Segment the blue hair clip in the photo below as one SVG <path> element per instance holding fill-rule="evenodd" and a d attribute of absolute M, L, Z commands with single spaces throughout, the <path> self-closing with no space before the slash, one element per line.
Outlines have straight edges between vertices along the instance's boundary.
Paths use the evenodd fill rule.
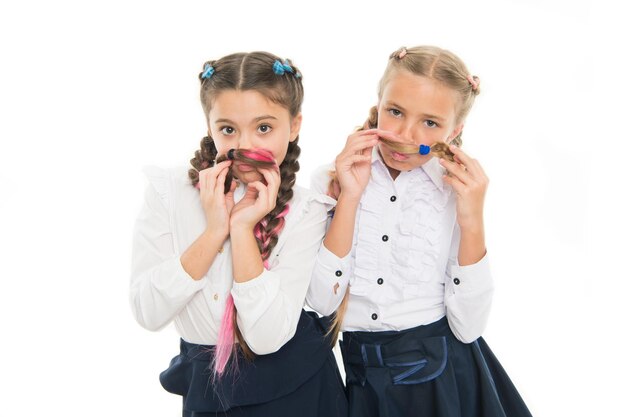
<path fill-rule="evenodd" d="M 419 154 L 422 155 L 426 155 L 430 153 L 430 146 L 426 145 L 420 144 L 419 149 Z"/>
<path fill-rule="evenodd" d="M 278 60 L 276 60 L 273 65 L 273 69 L 274 73 L 278 75 L 282 75 L 286 72 L 293 73 L 293 69 L 289 64 L 288 60 L 285 60 L 283 64 Z"/>
<path fill-rule="evenodd" d="M 211 77 L 214 74 L 215 70 L 210 64 L 206 64 L 202 73 L 201 76 L 202 79 L 207 79 Z"/>

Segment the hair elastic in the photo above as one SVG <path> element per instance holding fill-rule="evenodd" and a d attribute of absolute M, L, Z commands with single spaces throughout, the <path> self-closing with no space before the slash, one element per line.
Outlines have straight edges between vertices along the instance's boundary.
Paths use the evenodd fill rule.
<path fill-rule="evenodd" d="M 211 77 L 214 73 L 215 71 L 214 67 L 207 63 L 204 68 L 203 73 L 202 71 L 201 78 L 203 79 L 207 79 Z"/>
<path fill-rule="evenodd" d="M 273 65 L 273 70 L 275 74 L 280 75 L 284 75 L 286 71 L 292 74 L 297 78 L 301 78 L 301 74 L 298 72 L 294 72 L 294 71 L 290 64 L 288 60 L 284 60 L 283 64 L 278 60 L 276 60 Z"/>
<path fill-rule="evenodd" d="M 468 75 L 467 78 L 468 81 L 472 87 L 472 90 L 477 90 L 480 83 L 480 81 L 479 77 L 471 76 L 473 75 Z"/>
<path fill-rule="evenodd" d="M 397 58 L 400 59 L 404 58 L 405 57 L 407 53 L 407 49 L 404 47 L 403 46 L 397 55 Z"/>

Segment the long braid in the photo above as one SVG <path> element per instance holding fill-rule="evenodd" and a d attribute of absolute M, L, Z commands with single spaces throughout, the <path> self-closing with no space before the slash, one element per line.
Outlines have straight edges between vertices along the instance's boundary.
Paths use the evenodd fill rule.
<path fill-rule="evenodd" d="M 298 158 L 300 154 L 297 137 L 293 142 L 289 143 L 285 158 L 279 167 L 281 178 L 281 183 L 278 191 L 275 208 L 266 215 L 260 222 L 255 225 L 254 232 L 265 269 L 269 269 L 268 259 L 278 240 L 278 236 L 284 227 L 285 217 L 289 210 L 289 202 L 293 196 L 293 188 L 299 168 Z M 216 377 L 222 375 L 231 356 L 236 348 L 235 337 L 238 341 L 245 358 L 251 360 L 254 356 L 242 335 L 237 323 L 237 314 L 232 295 L 228 295 L 225 310 L 218 336 L 218 341 L 215 352 L 213 369 Z M 195 156 L 190 162 L 194 168 L 189 170 L 189 176 L 194 186 L 198 184 L 199 171 L 211 167 L 217 162 L 227 159 L 226 154 L 214 160 L 217 153 L 213 141 L 209 136 L 202 139 L 200 150 L 195 152 Z M 235 160 L 240 160 L 257 167 L 264 167 L 275 166 L 271 153 L 263 150 L 252 150 L 238 149 L 232 151 L 230 157 Z M 232 177 L 232 169 L 229 169 L 229 182 Z M 225 193 L 231 187 L 225 187 Z"/>
<path fill-rule="evenodd" d="M 232 54 L 214 61 L 207 61 L 203 66 L 203 70 L 199 75 L 201 86 L 200 96 L 203 109 L 209 125 L 211 121 L 209 117 L 214 101 L 222 91 L 234 90 L 239 91 L 257 91 L 270 100 L 288 109 L 292 118 L 300 114 L 303 97 L 302 73 L 290 62 L 267 52 L 257 52 Z M 277 197 L 276 207 L 255 226 L 254 231 L 265 268 L 269 268 L 267 262 L 285 222 L 284 217 L 288 212 L 289 208 L 288 202 L 293 196 L 292 188 L 295 182 L 295 174 L 299 168 L 297 158 L 300 152 L 296 140 L 289 145 L 285 160 L 277 168 L 272 156 L 271 166 L 280 171 L 281 183 Z M 235 356 L 232 366 L 237 367 L 235 336 L 246 358 L 251 359 L 255 356 L 246 343 L 237 325 L 237 314 L 232 295 L 228 295 L 220 328 L 212 368 L 217 379 L 226 371 L 231 356 Z M 201 144 L 201 148 L 191 161 L 193 168 L 189 170 L 189 176 L 193 185 L 198 186 L 199 171 L 213 166 L 222 159 L 216 159 L 218 153 L 211 138 L 204 138 Z M 259 168 L 268 162 L 263 156 L 263 150 L 253 150 L 235 149 L 228 157 Z M 225 183 L 225 193 L 229 192 L 232 179 L 232 169 L 229 170 Z"/>
<path fill-rule="evenodd" d="M 301 151 L 297 139 L 289 143 L 288 149 L 285 158 L 280 166 L 281 183 L 278 192 L 275 208 L 266 215 L 255 227 L 254 231 L 264 264 L 268 268 L 267 261 L 278 240 L 278 236 L 283 228 L 285 223 L 284 217 L 289 211 L 289 202 L 293 196 L 293 186 L 295 185 L 296 175 L 300 168 L 298 160 Z"/>

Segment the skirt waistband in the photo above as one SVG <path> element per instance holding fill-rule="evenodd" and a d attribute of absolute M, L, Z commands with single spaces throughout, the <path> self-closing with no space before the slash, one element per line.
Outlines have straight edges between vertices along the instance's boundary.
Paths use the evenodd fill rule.
<path fill-rule="evenodd" d="M 347 363 L 356 364 L 372 367 L 387 367 L 399 363 L 406 363 L 414 361 L 417 353 L 421 358 L 433 355 L 438 356 L 445 355 L 447 348 L 446 337 L 454 336 L 445 317 L 433 323 L 400 331 L 368 332 L 343 332 L 342 352 Z"/>

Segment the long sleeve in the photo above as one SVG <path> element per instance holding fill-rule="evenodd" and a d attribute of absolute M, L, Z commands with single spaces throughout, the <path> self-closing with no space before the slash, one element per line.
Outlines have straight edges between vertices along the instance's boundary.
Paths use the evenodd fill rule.
<path fill-rule="evenodd" d="M 340 258 L 328 250 L 322 242 L 318 253 L 312 275 L 311 282 L 306 298 L 306 302 L 312 309 L 325 316 L 331 315 L 339 306 L 346 292 L 352 271 L 352 259 L 351 254 L 347 254 L 344 258 Z M 315 170 L 311 177 L 311 187 L 313 191 L 323 194 L 327 192 L 330 179 L 329 173 L 334 168 L 333 164 L 327 164 L 319 167 Z M 326 228 L 327 230 L 331 220 L 328 216 Z M 332 200 L 335 205 L 336 200 Z"/>
<path fill-rule="evenodd" d="M 306 299 L 309 306 L 316 311 L 325 316 L 331 315 L 340 305 L 346 293 L 352 271 L 350 253 L 341 259 L 331 252 L 322 244 L 318 253 Z"/>
<path fill-rule="evenodd" d="M 488 254 L 479 261 L 473 265 L 459 266 L 457 258 L 460 233 L 457 225 L 455 225 L 453 240 L 453 246 L 451 250 L 445 280 L 445 300 L 446 312 L 451 329 L 457 338 L 464 343 L 470 343 L 480 337 L 486 327 L 491 306 L 494 288 L 493 281 L 489 265 Z"/>
<path fill-rule="evenodd" d="M 144 205 L 136 221 L 134 230 L 130 290 L 130 305 L 135 318 L 141 326 L 149 330 L 159 330 L 168 324 L 189 301 L 205 285 L 206 279 L 195 281 L 182 268 L 179 255 L 175 253 L 167 203 L 167 172 L 160 170 L 149 171 L 151 183 L 146 189 Z"/>
<path fill-rule="evenodd" d="M 304 203 L 302 218 L 288 218 L 290 229 L 287 234 L 287 227 L 283 232 L 285 239 L 280 245 L 277 254 L 270 263 L 272 269 L 263 271 L 259 277 L 243 283 L 234 283 L 231 291 L 237 310 L 238 325 L 244 338 L 251 349 L 258 354 L 267 354 L 275 352 L 291 339 L 295 333 L 305 298 L 316 256 L 325 232 L 327 213 L 327 205 L 322 195 Z"/>

